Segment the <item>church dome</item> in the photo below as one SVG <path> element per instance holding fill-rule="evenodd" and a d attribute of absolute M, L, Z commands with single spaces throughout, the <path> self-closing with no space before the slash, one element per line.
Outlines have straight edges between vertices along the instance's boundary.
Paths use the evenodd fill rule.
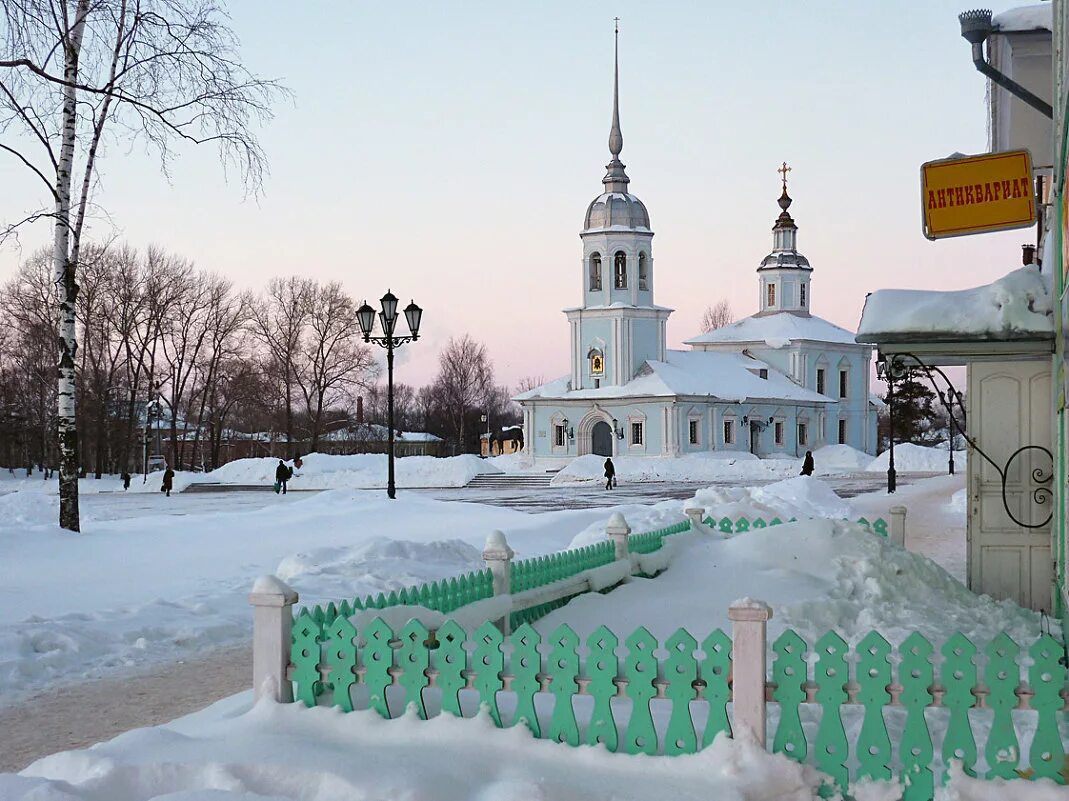
<path fill-rule="evenodd" d="M 631 229 L 650 229 L 650 222 L 648 212 L 645 206 L 637 196 L 624 192 L 609 191 L 600 195 L 589 204 L 585 215 L 584 230 L 592 230 L 616 227 Z"/>
<path fill-rule="evenodd" d="M 813 270 L 807 258 L 796 251 L 774 251 L 763 259 L 758 270 L 785 268 L 790 269 Z"/>

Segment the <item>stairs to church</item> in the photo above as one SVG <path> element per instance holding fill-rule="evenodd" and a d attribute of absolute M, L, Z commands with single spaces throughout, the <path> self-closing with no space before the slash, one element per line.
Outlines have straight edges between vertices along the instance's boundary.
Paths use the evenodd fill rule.
<path fill-rule="evenodd" d="M 554 473 L 536 473 L 510 474 L 504 473 L 488 473 L 477 475 L 467 484 L 465 488 L 475 489 L 515 490 L 524 489 L 549 489 Z"/>

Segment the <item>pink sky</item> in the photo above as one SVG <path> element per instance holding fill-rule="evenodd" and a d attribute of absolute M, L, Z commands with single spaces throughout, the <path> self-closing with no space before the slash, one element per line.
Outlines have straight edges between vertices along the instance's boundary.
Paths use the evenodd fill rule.
<path fill-rule="evenodd" d="M 744 4 L 727 12 L 702 3 L 557 3 L 509 7 L 484 2 L 449 8 L 408 5 L 327 9 L 312 5 L 295 17 L 289 4 L 237 3 L 233 14 L 248 65 L 261 73 L 280 76 L 296 94 L 262 136 L 273 167 L 260 201 L 243 200 L 240 187 L 227 184 L 210 150 L 182 150 L 167 182 L 138 144 L 110 142 L 98 195 L 118 233 L 135 245 L 159 244 L 255 289 L 273 275 L 296 273 L 342 282 L 358 301 L 392 291 L 425 307 L 424 338 L 405 349 L 397 380 L 418 384 L 433 379 L 436 355 L 447 337 L 467 333 L 486 343 L 506 385 L 526 376 L 556 377 L 567 372 L 567 327 L 561 309 L 580 301 L 581 247 L 578 235 L 587 203 L 601 191 L 611 104 L 612 16 L 621 16 L 621 117 L 631 190 L 648 205 L 653 229 L 655 299 L 677 310 L 669 322 L 670 345 L 694 335 L 704 306 L 726 297 L 739 317 L 757 310 L 756 264 L 770 250 L 780 161 L 789 161 L 800 249 L 814 265 L 812 311 L 844 327 L 855 328 L 866 292 L 882 287 L 958 288 L 988 282 L 1020 264 L 1020 244 L 1035 240 L 1031 230 L 929 243 L 920 235 L 919 165 L 926 160 L 986 150 L 984 86 L 956 29 L 960 2 L 911 3 L 906 26 L 895 3 Z M 0 219 L 8 220 L 37 203 L 36 188 L 10 158 L 0 161 Z M 0 279 L 10 276 L 21 254 L 11 246 L 0 251 Z M 21 237 L 26 250 L 48 241 L 40 227 Z M 113 232 L 101 219 L 96 234 Z"/>

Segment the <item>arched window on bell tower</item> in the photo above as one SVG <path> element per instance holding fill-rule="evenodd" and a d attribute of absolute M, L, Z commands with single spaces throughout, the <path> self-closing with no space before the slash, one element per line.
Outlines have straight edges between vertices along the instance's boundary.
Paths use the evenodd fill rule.
<path fill-rule="evenodd" d="M 647 291 L 649 287 L 648 260 L 647 256 L 645 252 L 640 252 L 638 264 L 638 287 L 640 291 Z"/>
<path fill-rule="evenodd" d="M 589 271 L 589 291 L 598 291 L 602 289 L 602 262 L 600 254 L 595 252 L 590 256 Z"/>
<path fill-rule="evenodd" d="M 626 254 L 622 251 L 617 251 L 614 256 L 614 289 L 627 289 Z"/>

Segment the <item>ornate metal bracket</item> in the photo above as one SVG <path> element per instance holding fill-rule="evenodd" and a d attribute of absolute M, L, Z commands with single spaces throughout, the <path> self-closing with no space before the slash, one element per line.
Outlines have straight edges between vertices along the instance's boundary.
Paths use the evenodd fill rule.
<path fill-rule="evenodd" d="M 1027 523 L 1017 518 L 1009 506 L 1007 491 L 1010 469 L 1014 461 L 1027 451 L 1040 451 L 1051 460 L 1051 469 L 1045 470 L 1041 467 L 1031 469 L 1031 479 L 1034 484 L 1045 485 L 1052 484 L 1054 476 L 1054 457 L 1050 450 L 1040 445 L 1025 445 L 1018 449 L 1000 466 L 965 432 L 966 412 L 962 393 L 956 389 L 945 372 L 936 366 L 926 364 L 916 355 L 909 353 L 894 353 L 885 356 L 888 378 L 892 381 L 904 378 L 908 371 L 919 368 L 935 390 L 948 415 L 951 429 L 951 440 L 949 447 L 952 461 L 954 433 L 959 434 L 971 450 L 975 451 L 998 473 L 1001 483 L 1001 498 L 1005 512 L 1013 523 L 1023 528 L 1036 529 L 1046 527 L 1052 521 L 1054 493 L 1050 486 L 1037 486 L 1031 493 L 1033 503 L 1040 507 L 1051 503 L 1051 511 L 1041 523 Z M 948 389 L 945 393 L 936 382 L 936 375 L 944 381 Z M 963 423 L 959 425 L 955 409 Z M 908 359 L 914 364 L 906 365 L 904 359 Z M 893 428 L 891 434 L 891 446 L 893 450 Z"/>

